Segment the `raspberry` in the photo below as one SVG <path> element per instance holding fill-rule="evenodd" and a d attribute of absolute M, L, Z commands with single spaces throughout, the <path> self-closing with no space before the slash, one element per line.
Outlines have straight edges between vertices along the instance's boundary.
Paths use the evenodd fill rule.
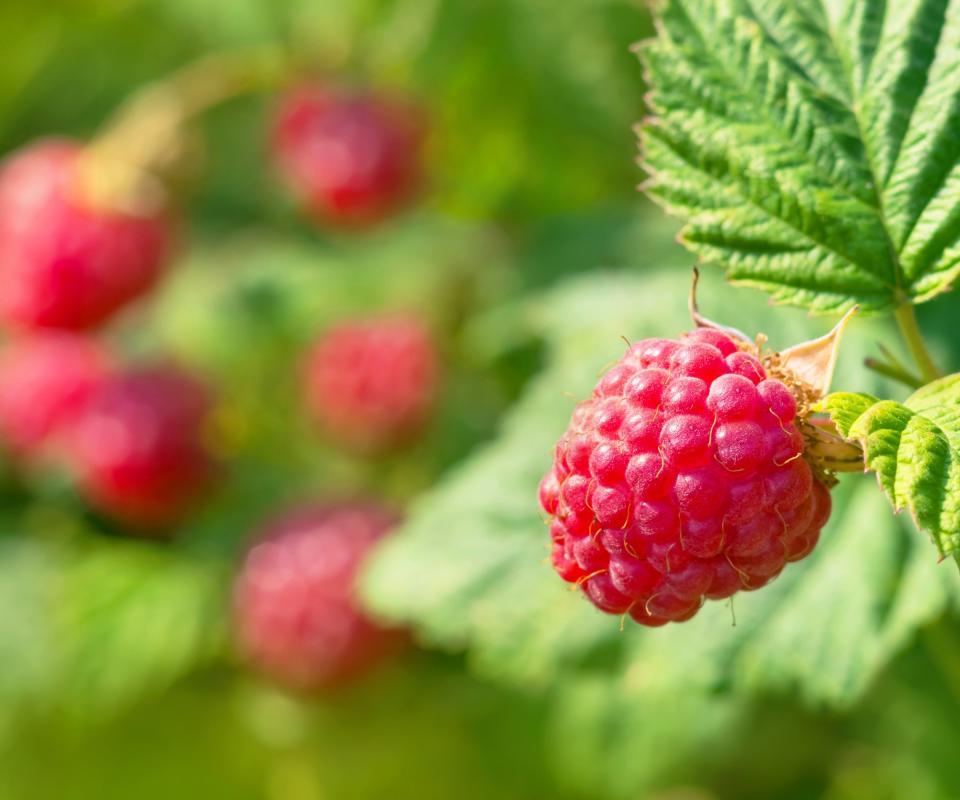
<path fill-rule="evenodd" d="M 8 342 L 0 352 L 0 434 L 11 449 L 22 456 L 36 455 L 72 417 L 76 415 L 108 374 L 109 360 L 105 350 L 92 339 L 68 332 L 49 332 Z"/>
<path fill-rule="evenodd" d="M 282 99 L 276 118 L 272 138 L 273 156 L 281 176 L 290 189 L 318 221 L 343 225 L 363 225 L 376 222 L 398 209 L 415 195 L 421 182 L 421 126 L 417 115 L 411 108 L 389 99 L 366 92 L 352 93 L 323 86 L 305 86 L 292 91 Z"/>
<path fill-rule="evenodd" d="M 551 562 L 563 580 L 577 584 L 599 609 L 616 614 L 628 613 L 640 624 L 651 626 L 690 619 L 704 601 L 758 588 L 776 577 L 787 563 L 806 557 L 814 547 L 831 510 L 829 492 L 804 459 L 804 440 L 796 424 L 797 402 L 787 385 L 767 374 L 761 362 L 720 331 L 700 329 L 677 340 L 649 339 L 637 343 L 600 381 L 590 399 L 577 406 L 568 430 L 558 443 L 553 466 L 540 484 L 540 504 L 551 517 Z"/>
<path fill-rule="evenodd" d="M 216 465 L 204 439 L 211 402 L 208 392 L 194 377 L 171 367 L 158 366 L 131 371 L 110 377 L 99 386 L 67 431 L 67 456 L 83 491 L 92 504 L 117 519 L 142 528 L 160 528 L 173 525 L 204 496 L 216 472 Z"/>
<path fill-rule="evenodd" d="M 383 451 L 406 442 L 421 430 L 429 415 L 437 394 L 439 365 L 436 350 L 427 332 L 417 319 L 410 317 L 394 316 L 347 322 L 329 330 L 314 344 L 307 355 L 305 373 L 305 400 L 309 410 L 329 436 L 349 448 L 361 452 Z"/>
<path fill-rule="evenodd" d="M 170 219 L 163 215 L 138 217 L 85 204 L 77 185 L 75 165 L 82 148 L 68 140 L 46 140 L 30 145 L 11 156 L 0 170 L 0 316 L 11 326 L 31 328 L 91 329 L 152 287 L 167 260 L 172 239 Z"/>
<path fill-rule="evenodd" d="M 356 502 L 347 504 L 313 505 L 285 513 L 267 525 L 246 557 L 234 587 L 234 615 L 237 644 L 249 662 L 281 684 L 297 690 L 317 690 L 355 678 L 387 657 L 403 641 L 401 633 L 376 626 L 362 611 L 353 593 L 356 576 L 372 546 L 396 524 L 394 515 L 372 502 Z"/>

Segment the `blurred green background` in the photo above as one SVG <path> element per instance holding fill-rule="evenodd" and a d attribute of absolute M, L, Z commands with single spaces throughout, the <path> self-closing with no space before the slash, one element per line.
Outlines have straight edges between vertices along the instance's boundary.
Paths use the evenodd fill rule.
<path fill-rule="evenodd" d="M 639 195 L 632 124 L 643 115 L 642 70 L 628 47 L 653 30 L 647 11 L 632 0 L 5 0 L 0 6 L 0 153 L 49 133 L 90 137 L 130 92 L 209 52 L 274 44 L 331 73 L 417 97 L 430 118 L 429 192 L 418 207 L 364 235 L 331 235 L 302 220 L 265 165 L 265 126 L 274 99 L 266 93 L 229 102 L 203 117 L 203 172 L 185 198 L 184 248 L 174 270 L 153 300 L 120 319 L 106 335 L 131 355 L 172 354 L 211 377 L 224 397 L 232 467 L 223 490 L 169 545 L 133 540 L 90 512 L 60 480 L 4 473 L 0 511 L 0 799 L 225 798 L 277 800 L 396 798 L 936 798 L 959 797 L 960 644 L 954 632 L 960 586 L 952 573 L 936 570 L 928 543 L 852 482 L 840 487 L 832 539 L 790 579 L 736 605 L 737 625 L 721 603 L 687 632 L 623 630 L 568 593 L 542 563 L 546 538 L 535 504 L 535 484 L 573 401 L 622 346 L 617 337 L 683 331 L 690 257 L 673 244 L 674 226 Z M 253 525 L 293 499 L 370 492 L 411 508 L 411 526 L 371 573 L 367 596 L 379 612 L 414 624 L 422 649 L 334 696 L 297 700 L 245 672 L 231 653 L 226 618 L 230 577 Z M 395 307 L 416 310 L 441 334 L 447 370 L 441 413 L 422 442 L 401 454 L 371 462 L 341 455 L 313 433 L 297 409 L 294 365 L 304 345 L 329 322 Z M 755 293 L 730 290 L 708 275 L 703 298 L 706 313 L 788 344 L 829 325 L 794 312 L 773 313 Z M 960 363 L 947 299 L 921 309 L 944 363 Z M 869 388 L 858 358 L 887 331 L 877 322 L 857 328 L 840 374 L 854 388 Z"/>

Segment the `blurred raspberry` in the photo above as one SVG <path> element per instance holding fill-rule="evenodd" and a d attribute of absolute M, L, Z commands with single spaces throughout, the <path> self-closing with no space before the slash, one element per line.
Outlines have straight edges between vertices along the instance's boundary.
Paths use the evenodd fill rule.
<path fill-rule="evenodd" d="M 21 455 L 35 455 L 65 423 L 77 415 L 97 388 L 107 378 L 109 359 L 104 348 L 91 338 L 64 332 L 49 332 L 10 341 L 0 350 L 0 434 L 11 449 Z"/>
<path fill-rule="evenodd" d="M 282 684 L 297 690 L 315 690 L 357 677 L 392 653 L 405 638 L 398 632 L 380 628 L 364 615 L 353 593 L 356 576 L 372 546 L 394 526 L 396 517 L 373 502 L 333 505 L 315 505 L 288 512 L 268 523 L 247 555 L 234 588 L 234 613 L 237 642 L 245 657 L 259 669 Z"/>
<path fill-rule="evenodd" d="M 578 584 L 598 609 L 617 614 L 628 613 L 640 624 L 653 626 L 692 618 L 705 598 L 718 599 L 761 587 L 778 575 L 786 563 L 804 558 L 813 548 L 830 513 L 830 495 L 803 458 L 804 440 L 795 423 L 797 404 L 786 384 L 770 378 L 755 356 L 739 351 L 732 338 L 713 330 L 697 330 L 676 341 L 655 338 L 638 342 L 600 381 L 591 398 L 577 406 L 569 428 L 556 447 L 555 463 L 540 485 L 540 505 L 551 515 L 552 563 L 562 579 Z"/>
<path fill-rule="evenodd" d="M 44 140 L 28 146 L 10 156 L 0 169 L 0 317 L 12 326 L 84 330 L 101 324 L 113 313 L 147 291 L 154 284 L 168 259 L 172 237 L 170 220 L 164 216 L 140 217 L 85 205 L 78 184 L 75 167 L 82 148 L 68 140 Z"/>
<path fill-rule="evenodd" d="M 308 409 L 331 437 L 345 446 L 362 452 L 381 451 L 403 443 L 420 431 L 428 418 L 436 398 L 439 378 L 438 356 L 429 334 L 416 318 L 396 316 L 348 322 L 333 328 L 320 337 L 308 353 L 305 374 L 305 396 Z"/>
<path fill-rule="evenodd" d="M 320 221 L 343 225 L 366 225 L 380 220 L 410 201 L 420 188 L 422 129 L 418 114 L 412 108 L 391 99 L 368 92 L 351 93 L 326 86 L 302 86 L 282 99 L 272 134 L 273 157 L 285 182 L 310 213 Z"/>
<path fill-rule="evenodd" d="M 216 466 L 205 441 L 206 425 L 212 402 L 206 388 L 193 377 L 171 367 L 152 367 L 113 376 L 100 385 L 68 431 L 68 456 L 83 491 L 92 504 L 117 519 L 138 527 L 153 528 L 168 526 L 177 522 L 206 494 L 216 473 Z"/>

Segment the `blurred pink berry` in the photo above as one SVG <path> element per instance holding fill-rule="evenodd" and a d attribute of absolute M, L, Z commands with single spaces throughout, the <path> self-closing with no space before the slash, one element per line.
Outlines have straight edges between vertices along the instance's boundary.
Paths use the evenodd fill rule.
<path fill-rule="evenodd" d="M 68 456 L 81 488 L 90 503 L 119 520 L 135 526 L 149 528 L 169 526 L 177 522 L 205 496 L 216 473 L 216 465 L 205 440 L 206 425 L 211 408 L 211 399 L 205 387 L 192 376 L 171 367 L 152 367 L 114 375 L 99 386 L 69 429 Z"/>
<path fill-rule="evenodd" d="M 357 677 L 395 651 L 404 638 L 401 633 L 379 627 L 363 613 L 355 596 L 355 579 L 373 545 L 395 525 L 395 516 L 373 502 L 315 505 L 287 512 L 266 525 L 247 554 L 234 587 L 234 614 L 237 643 L 244 656 L 258 669 L 286 687 L 301 690 L 316 690 Z"/>
<path fill-rule="evenodd" d="M 438 354 L 428 333 L 416 318 L 396 316 L 346 322 L 329 330 L 310 349 L 306 360 L 305 395 L 308 409 L 331 438 L 357 451 L 381 451 L 403 443 L 419 432 L 428 418 L 436 399 L 439 376 Z"/>
<path fill-rule="evenodd" d="M 739 351 L 732 338 L 713 330 L 698 330 L 676 340 L 651 339 L 638 342 L 599 382 L 591 398 L 577 406 L 569 428 L 557 445 L 554 464 L 540 485 L 540 503 L 551 519 L 552 563 L 562 579 L 579 585 L 593 604 L 608 613 L 628 614 L 648 627 L 691 618 L 705 599 L 722 599 L 742 590 L 757 589 L 777 576 L 787 564 L 810 554 L 830 513 L 830 494 L 803 458 L 804 440 L 795 423 L 797 404 L 786 384 L 768 377 L 762 364 L 751 354 Z"/>
<path fill-rule="evenodd" d="M 367 92 L 349 92 L 326 86 L 303 86 L 292 91 L 282 99 L 275 121 L 272 139 L 273 156 L 281 176 L 294 194 L 310 213 L 321 222 L 345 225 L 363 225 L 373 223 L 391 214 L 411 200 L 421 185 L 421 124 L 417 113 L 405 104 Z"/>
<path fill-rule="evenodd" d="M 0 350 L 0 434 L 10 449 L 22 455 L 35 455 L 65 424 L 78 415 L 90 397 L 108 376 L 109 358 L 104 348 L 92 338 L 66 332 L 48 332 L 9 341 Z"/>
<path fill-rule="evenodd" d="M 82 148 L 75 142 L 59 139 L 38 141 L 11 155 L 0 168 L 0 317 L 9 325 L 22 328 L 92 329 L 124 306 L 147 291 L 154 284 L 168 260 L 172 240 L 171 222 L 164 214 L 140 217 L 117 211 L 91 207 L 84 202 L 75 169 Z"/>

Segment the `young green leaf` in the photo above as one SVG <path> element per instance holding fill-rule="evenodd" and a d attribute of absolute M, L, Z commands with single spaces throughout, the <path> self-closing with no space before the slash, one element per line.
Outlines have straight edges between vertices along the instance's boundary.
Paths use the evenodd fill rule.
<path fill-rule="evenodd" d="M 779 302 L 803 306 L 818 312 L 839 311 L 859 303 L 865 311 L 889 310 L 904 302 L 921 302 L 948 288 L 960 271 L 960 212 L 955 201 L 960 181 L 960 0 L 801 0 L 658 0 L 658 37 L 641 48 L 652 90 L 652 117 L 641 128 L 649 193 L 670 212 L 687 220 L 681 239 L 707 262 L 725 266 L 729 280 L 767 290 Z"/>
<path fill-rule="evenodd" d="M 929 384 L 913 394 L 903 403 L 890 400 L 880 400 L 868 394 L 836 393 L 825 399 L 824 407 L 845 437 L 862 442 L 867 467 L 875 471 L 881 486 L 896 509 L 908 508 L 918 527 L 930 534 L 941 555 L 958 555 L 960 551 L 960 375 L 952 375 Z"/>

